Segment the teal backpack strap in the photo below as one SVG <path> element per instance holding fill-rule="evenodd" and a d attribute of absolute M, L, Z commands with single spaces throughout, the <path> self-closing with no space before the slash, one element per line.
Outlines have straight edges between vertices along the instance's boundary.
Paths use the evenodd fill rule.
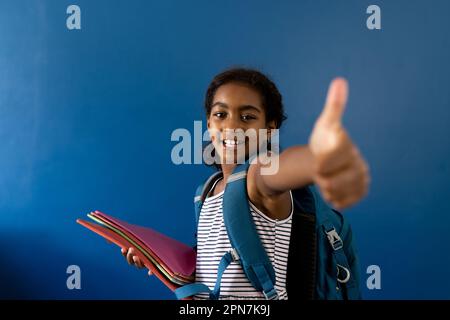
<path fill-rule="evenodd" d="M 222 171 L 218 171 L 213 174 L 202 184 L 197 187 L 194 198 L 195 219 L 197 228 L 199 221 L 200 214 L 203 203 L 209 191 L 213 185 L 222 175 Z M 202 283 L 193 283 L 191 284 L 185 285 L 176 289 L 174 292 L 176 296 L 179 300 L 201 293 L 208 293 L 211 299 L 217 299 L 213 292 L 209 287 Z M 220 285 L 221 278 L 224 270 L 220 273 L 219 271 L 217 281 Z M 221 260 L 219 267 L 224 264 Z M 224 257 L 221 259 L 224 260 Z"/>
<path fill-rule="evenodd" d="M 220 295 L 220 288 L 222 276 L 225 271 L 231 262 L 237 261 L 241 264 L 245 274 L 256 290 L 262 291 L 266 299 L 277 299 L 278 295 L 275 288 L 275 271 L 259 237 L 249 209 L 247 190 L 247 172 L 251 159 L 244 164 L 238 165 L 235 169 L 233 174 L 229 176 L 225 189 L 223 201 L 223 214 L 228 236 L 232 247 L 231 251 L 226 253 L 222 258 L 219 264 L 217 277 L 214 289 L 212 290 L 204 284 L 196 283 L 190 284 L 176 289 L 175 293 L 178 299 L 182 299 L 200 293 L 208 293 L 210 298 L 214 300 L 219 299 Z M 196 216 L 197 224 L 202 205 L 208 191 L 221 173 L 219 172 L 209 178 L 205 184 L 197 189 L 195 200 Z"/>
<path fill-rule="evenodd" d="M 259 237 L 249 208 L 247 192 L 247 173 L 249 166 L 249 160 L 244 164 L 238 165 L 228 179 L 226 184 L 223 202 L 223 212 L 224 220 L 230 242 L 232 247 L 237 255 L 235 259 L 239 261 L 247 277 L 255 289 L 262 292 L 267 299 L 277 299 L 278 295 L 275 288 L 275 271 Z"/>
<path fill-rule="evenodd" d="M 345 285 L 346 289 L 347 298 L 352 300 L 360 298 L 358 289 L 356 281 L 354 276 L 352 276 L 351 268 L 346 255 L 344 251 L 344 244 L 338 233 L 333 225 L 330 220 L 325 220 L 322 225 L 331 247 L 337 266 L 337 280 L 340 284 Z"/>
<path fill-rule="evenodd" d="M 200 283 L 194 283 L 182 286 L 174 291 L 177 299 L 183 299 L 187 297 L 192 296 L 199 293 L 208 293 L 211 300 L 218 300 L 220 296 L 220 289 L 221 281 L 223 274 L 227 268 L 230 263 L 238 260 L 236 254 L 233 250 L 228 252 L 222 257 L 218 267 L 218 271 L 215 286 L 213 290 L 204 284 Z"/>
<path fill-rule="evenodd" d="M 199 185 L 196 190 L 194 199 L 195 219 L 196 224 L 194 225 L 198 226 L 199 218 L 203 202 L 202 195 L 204 184 Z"/>
<path fill-rule="evenodd" d="M 196 222 L 196 226 L 198 225 L 199 219 L 200 214 L 203 203 L 209 191 L 214 183 L 222 176 L 222 171 L 218 171 L 213 174 L 202 184 L 197 187 L 196 192 L 194 198 L 195 214 Z"/>
<path fill-rule="evenodd" d="M 209 288 L 209 287 L 202 283 L 193 283 L 191 284 L 185 285 L 176 289 L 174 292 L 178 300 L 181 300 L 188 297 L 193 296 L 199 293 L 207 293 L 211 294 L 212 291 Z"/>

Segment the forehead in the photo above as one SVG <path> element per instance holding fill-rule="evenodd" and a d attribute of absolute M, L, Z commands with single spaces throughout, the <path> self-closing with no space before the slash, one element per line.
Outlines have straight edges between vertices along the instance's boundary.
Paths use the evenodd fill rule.
<path fill-rule="evenodd" d="M 213 103 L 217 102 L 221 102 L 231 106 L 248 105 L 252 105 L 258 107 L 262 107 L 262 98 L 259 92 L 253 88 L 245 84 L 241 83 L 234 82 L 232 83 L 228 83 L 219 87 L 216 91 L 214 96 Z"/>

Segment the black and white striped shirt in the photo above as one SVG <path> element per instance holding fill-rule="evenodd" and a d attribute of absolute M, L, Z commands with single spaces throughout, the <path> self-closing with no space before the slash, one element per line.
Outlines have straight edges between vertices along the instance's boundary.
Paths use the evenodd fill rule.
<path fill-rule="evenodd" d="M 231 245 L 225 227 L 222 212 L 223 191 L 217 195 L 206 198 L 201 209 L 197 233 L 197 248 L 196 281 L 206 284 L 210 289 L 214 289 L 219 263 L 223 255 L 231 249 Z M 276 278 L 275 287 L 280 299 L 287 299 L 286 284 L 286 274 L 292 218 L 292 209 L 289 217 L 283 220 L 273 220 L 259 210 L 249 201 L 250 210 L 258 233 L 275 270 Z M 264 299 L 263 293 L 256 291 L 247 278 L 239 262 L 232 262 L 223 274 L 221 285 L 220 299 Z M 197 294 L 195 299 L 208 299 L 208 294 Z M 293 207 L 291 194 L 291 209 Z"/>

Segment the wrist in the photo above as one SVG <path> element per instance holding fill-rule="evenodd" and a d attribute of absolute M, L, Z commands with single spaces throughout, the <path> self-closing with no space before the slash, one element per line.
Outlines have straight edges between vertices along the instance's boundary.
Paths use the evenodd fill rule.
<path fill-rule="evenodd" d="M 306 159 L 305 163 L 306 169 L 305 171 L 307 175 L 307 179 L 309 182 L 309 184 L 313 184 L 315 179 L 316 163 L 316 159 L 309 144 L 305 146 L 304 145 L 305 151 L 305 159 Z"/>

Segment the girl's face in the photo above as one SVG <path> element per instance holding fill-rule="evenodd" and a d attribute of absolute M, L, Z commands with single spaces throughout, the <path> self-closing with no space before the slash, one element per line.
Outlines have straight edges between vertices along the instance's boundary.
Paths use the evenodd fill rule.
<path fill-rule="evenodd" d="M 260 136 L 259 138 L 260 129 L 274 128 L 273 123 L 267 124 L 266 119 L 265 110 L 262 103 L 262 97 L 256 90 L 244 84 L 238 83 L 229 83 L 219 87 L 216 92 L 212 104 L 211 112 L 207 120 L 208 130 L 214 147 L 220 158 L 222 164 L 238 163 L 236 161 L 241 161 L 245 150 L 245 156 L 247 160 L 248 154 L 254 154 L 259 145 Z M 246 134 L 246 132 L 255 134 L 256 135 Z"/>

